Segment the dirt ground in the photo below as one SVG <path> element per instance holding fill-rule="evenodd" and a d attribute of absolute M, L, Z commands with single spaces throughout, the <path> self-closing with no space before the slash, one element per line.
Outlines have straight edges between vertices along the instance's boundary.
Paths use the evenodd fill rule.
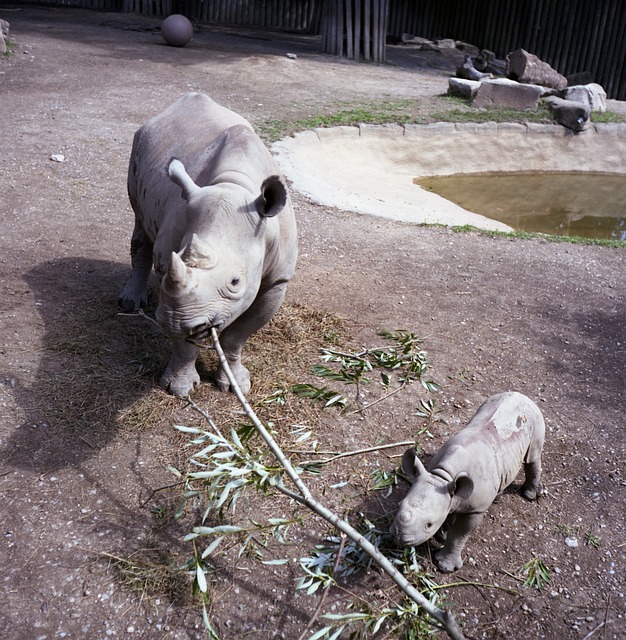
<path fill-rule="evenodd" d="M 188 90 L 202 91 L 257 124 L 272 118 L 302 118 L 347 101 L 411 98 L 426 103 L 445 91 L 451 59 L 391 50 L 392 63 L 381 66 L 352 63 L 318 54 L 315 37 L 204 28 L 184 50 L 165 47 L 154 29 L 156 22 L 135 16 L 1 4 L 0 16 L 10 22 L 15 53 L 0 62 L 0 203 L 0 308 L 2 343 L 0 348 L 1 636 L 8 640 L 136 638 L 177 640 L 207 637 L 185 575 L 175 571 L 191 553 L 183 539 L 195 514 L 176 522 L 173 517 L 181 502 L 179 489 L 151 492 L 177 481 L 165 466 L 181 466 L 189 454 L 172 424 L 202 424 L 196 412 L 156 388 L 168 345 L 148 322 L 117 315 L 116 298 L 128 275 L 131 214 L 125 191 L 126 168 L 134 129 Z M 549 639 L 626 638 L 626 484 L 624 422 L 625 342 L 624 249 L 501 237 L 408 225 L 318 206 L 293 193 L 300 234 L 300 260 L 282 315 L 250 344 L 245 353 L 253 373 L 253 401 L 282 381 L 306 378 L 328 326 L 337 328 L 343 348 L 378 345 L 380 329 L 408 329 L 422 336 L 441 390 L 436 396 L 442 419 L 421 442 L 427 453 L 464 424 L 488 395 L 510 389 L 521 390 L 540 404 L 548 429 L 544 458 L 546 497 L 532 504 L 507 491 L 468 543 L 462 570 L 444 577 L 422 558 L 434 581 L 449 585 L 447 599 L 468 638 Z M 296 529 L 287 547 L 272 546 L 271 557 L 289 557 L 287 565 L 269 566 L 225 556 L 211 589 L 211 618 L 221 638 L 298 638 L 320 599 L 293 592 L 298 559 L 321 540 L 326 528 L 313 520 L 305 531 Z M 360 415 L 311 414 L 321 449 L 340 451 L 411 439 L 424 422 L 414 414 L 423 392 L 416 385 Z M 402 449 L 345 459 L 314 482 L 349 519 L 362 510 L 371 518 L 393 510 L 407 489 L 402 482 L 386 500 L 367 492 L 371 470 L 393 471 Z M 206 379 L 194 398 L 214 416 L 235 415 L 236 401 L 219 393 Z M 371 603 L 393 591 L 387 579 L 373 569 L 348 586 Z M 539 555 L 550 569 L 551 583 L 542 591 L 523 587 L 517 569 Z M 347 600 L 343 591 L 330 594 L 325 611 L 341 612 Z M 261 505 L 267 517 L 286 514 L 290 507 L 281 500 Z M 308 417 L 275 414 L 279 432 Z M 301 356 L 295 360 L 281 334 L 301 339 Z"/>

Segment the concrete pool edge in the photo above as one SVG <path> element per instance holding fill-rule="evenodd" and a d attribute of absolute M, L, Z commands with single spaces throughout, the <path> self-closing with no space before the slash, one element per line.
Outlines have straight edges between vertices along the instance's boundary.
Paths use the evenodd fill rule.
<path fill-rule="evenodd" d="M 433 193 L 426 191 L 413 183 L 414 177 L 497 171 L 585 171 L 626 174 L 626 123 L 595 124 L 586 131 L 575 133 L 558 125 L 503 123 L 440 123 L 419 125 L 371 125 L 345 126 L 304 131 L 274 143 L 272 151 L 280 168 L 296 190 L 322 205 L 418 224 L 471 225 L 482 229 L 511 231 L 507 225 L 468 211 Z"/>

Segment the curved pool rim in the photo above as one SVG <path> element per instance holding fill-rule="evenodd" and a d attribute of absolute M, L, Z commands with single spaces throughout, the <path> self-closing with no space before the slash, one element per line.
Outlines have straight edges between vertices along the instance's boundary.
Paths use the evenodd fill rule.
<path fill-rule="evenodd" d="M 507 171 L 597 172 L 626 175 L 626 123 L 594 124 L 585 131 L 576 133 L 559 125 L 503 123 L 438 123 L 419 125 L 366 125 L 325 128 L 304 131 L 274 143 L 272 151 L 281 170 L 292 183 L 292 188 L 322 205 L 417 224 L 469 225 L 488 230 L 513 231 L 508 225 L 466 210 L 434 193 L 425 190 L 413 183 L 416 177 Z"/>

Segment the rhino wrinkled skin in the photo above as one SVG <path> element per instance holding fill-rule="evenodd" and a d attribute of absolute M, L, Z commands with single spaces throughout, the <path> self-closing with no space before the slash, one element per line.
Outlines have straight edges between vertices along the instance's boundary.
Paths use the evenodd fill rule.
<path fill-rule="evenodd" d="M 283 301 L 287 284 L 294 272 L 297 254 L 296 224 L 287 187 L 270 153 L 245 119 L 218 104 L 202 93 L 190 93 L 183 96 L 163 112 L 146 122 L 135 134 L 128 171 L 128 194 L 136 218 L 131 245 L 132 273 L 119 298 L 119 304 L 126 311 L 138 310 L 147 303 L 147 285 L 153 264 L 161 280 L 156 320 L 172 340 L 172 355 L 160 384 L 175 395 L 187 396 L 200 382 L 195 363 L 200 349 L 188 341 L 206 338 L 214 326 L 220 333 L 220 341 L 235 378 L 244 393 L 250 390 L 250 372 L 241 364 L 241 350 L 249 336 L 269 321 Z M 216 384 L 222 391 L 231 388 L 225 373 L 220 366 L 216 374 Z"/>
<path fill-rule="evenodd" d="M 433 554 L 438 567 L 442 572 L 450 572 L 460 569 L 463 563 L 461 552 L 470 534 L 479 524 L 484 514 L 492 503 L 515 479 L 523 462 L 525 477 L 521 495 L 533 501 L 542 493 L 541 476 L 541 456 L 545 433 L 543 417 L 535 403 L 518 392 L 507 392 L 488 398 L 465 428 L 448 440 L 435 454 L 425 469 L 413 448 L 405 452 L 401 466 L 413 484 L 402 502 L 390 531 L 398 543 L 405 546 L 419 545 L 427 541 L 441 529 L 446 536 L 444 547 Z"/>

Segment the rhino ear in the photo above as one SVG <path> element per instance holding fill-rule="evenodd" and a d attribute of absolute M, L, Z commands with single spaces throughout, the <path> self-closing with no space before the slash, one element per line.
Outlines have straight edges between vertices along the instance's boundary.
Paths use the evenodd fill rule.
<path fill-rule="evenodd" d="M 169 289 L 180 289 L 188 282 L 191 276 L 190 271 L 181 258 L 176 252 L 172 252 L 169 264 L 163 282 L 164 286 Z"/>
<path fill-rule="evenodd" d="M 263 217 L 273 217 L 280 213 L 286 205 L 287 201 L 287 188 L 283 180 L 279 175 L 273 175 L 264 180 L 261 187 L 261 194 L 256 202 L 259 213 Z"/>
<path fill-rule="evenodd" d="M 179 186 L 182 190 L 182 195 L 183 199 L 188 200 L 191 194 L 199 189 L 199 188 L 188 174 L 182 162 L 176 159 L 175 159 L 170 162 L 168 169 L 168 173 L 173 182 Z"/>
<path fill-rule="evenodd" d="M 402 460 L 402 469 L 412 483 L 421 475 L 425 475 L 428 473 L 417 455 L 415 448 L 410 448 L 404 454 Z"/>
<path fill-rule="evenodd" d="M 207 269 L 215 266 L 217 260 L 209 245 L 203 241 L 194 233 L 192 236 L 191 242 L 187 245 L 182 253 L 181 257 L 184 263 L 191 267 L 202 268 Z"/>
<path fill-rule="evenodd" d="M 473 481 L 467 472 L 464 471 L 457 474 L 457 475 L 448 485 L 448 490 L 451 497 L 456 497 L 461 500 L 465 500 L 469 498 L 473 492 L 474 488 L 474 483 Z"/>

